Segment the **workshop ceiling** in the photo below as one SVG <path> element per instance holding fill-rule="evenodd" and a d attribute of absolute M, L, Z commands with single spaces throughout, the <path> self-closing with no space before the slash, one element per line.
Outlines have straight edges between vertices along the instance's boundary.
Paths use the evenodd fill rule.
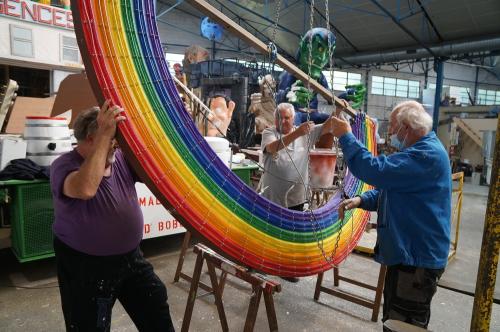
<path fill-rule="evenodd" d="M 331 28 L 335 32 L 337 39 L 336 57 L 348 57 L 363 53 L 384 52 L 394 50 L 410 50 L 495 38 L 500 38 L 500 0 L 477 0 L 473 1 L 463 0 L 360 0 L 354 1 L 336 0 L 329 2 L 329 8 Z M 267 43 L 271 37 L 275 18 L 277 1 L 267 0 L 209 0 L 208 2 L 241 25 Z M 311 1 L 281 0 L 281 9 L 279 13 L 279 26 L 277 30 L 276 43 L 289 57 L 295 54 L 300 36 L 309 29 Z M 182 0 L 157 0 L 157 12 L 176 6 L 171 10 L 180 10 L 191 15 L 203 18 L 203 14 Z M 314 27 L 326 27 L 325 16 L 325 1 L 314 1 Z M 169 29 L 160 25 L 160 29 Z M 197 31 L 198 27 L 192 29 Z"/>

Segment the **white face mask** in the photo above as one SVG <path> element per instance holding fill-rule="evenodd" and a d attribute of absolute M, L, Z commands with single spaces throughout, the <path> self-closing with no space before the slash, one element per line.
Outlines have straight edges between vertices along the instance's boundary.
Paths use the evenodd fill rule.
<path fill-rule="evenodd" d="M 390 136 L 390 145 L 398 150 L 401 150 L 405 148 L 405 145 L 406 135 L 402 142 L 397 135 L 401 129 L 403 127 L 399 127 L 397 133 Z"/>

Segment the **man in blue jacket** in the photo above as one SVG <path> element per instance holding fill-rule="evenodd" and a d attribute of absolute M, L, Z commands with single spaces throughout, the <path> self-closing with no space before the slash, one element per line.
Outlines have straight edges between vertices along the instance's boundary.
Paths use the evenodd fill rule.
<path fill-rule="evenodd" d="M 340 119 L 334 119 L 333 135 L 339 138 L 346 163 L 354 176 L 377 188 L 359 196 L 342 201 L 339 208 L 339 218 L 343 218 L 344 211 L 357 207 L 378 213 L 377 228 L 377 243 L 375 249 L 375 261 L 388 266 L 384 291 L 383 323 L 388 319 L 399 320 L 424 328 L 429 324 L 431 299 L 436 291 L 437 283 L 442 274 L 447 263 L 450 241 L 451 185 L 451 172 L 447 153 L 435 133 L 431 131 L 432 119 L 425 111 L 421 104 L 414 101 L 406 101 L 396 106 L 390 116 L 391 145 L 400 151 L 390 155 L 373 156 L 353 135 L 349 123 Z"/>

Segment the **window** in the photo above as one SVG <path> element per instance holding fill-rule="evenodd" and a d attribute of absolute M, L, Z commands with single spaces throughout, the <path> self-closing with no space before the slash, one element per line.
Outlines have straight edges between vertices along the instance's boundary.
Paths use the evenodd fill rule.
<path fill-rule="evenodd" d="M 450 96 L 456 99 L 459 104 L 470 104 L 469 95 L 470 91 L 469 89 L 465 87 L 455 86 L 450 86 Z"/>
<path fill-rule="evenodd" d="M 372 76 L 372 82 L 371 93 L 378 95 L 394 96 L 408 98 L 418 98 L 419 96 L 420 82 L 418 81 L 399 79 L 387 77 L 376 76 Z"/>
<path fill-rule="evenodd" d="M 33 38 L 31 29 L 23 28 L 16 26 L 12 25 L 10 26 L 11 38 L 11 54 L 13 55 L 27 57 L 34 57 L 33 50 Z"/>
<path fill-rule="evenodd" d="M 407 97 L 408 95 L 408 81 L 406 80 L 397 79 L 396 88 L 396 96 L 401 97 Z"/>
<path fill-rule="evenodd" d="M 345 91 L 345 86 L 350 85 L 361 84 L 361 74 L 351 72 L 335 71 L 333 73 L 333 89 L 340 91 Z M 329 85 L 331 85 L 331 71 L 322 71 Z"/>
<path fill-rule="evenodd" d="M 409 80 L 408 97 L 411 98 L 419 98 L 420 94 L 420 83 L 419 81 L 415 81 Z"/>
<path fill-rule="evenodd" d="M 443 89 L 449 88 L 449 93 L 450 97 L 455 98 L 458 105 L 459 104 L 470 104 L 469 96 L 470 90 L 469 88 L 465 87 L 457 86 L 453 86 L 443 85 Z M 436 90 L 436 84 L 434 83 L 429 83 L 429 88 L 432 89 Z"/>
<path fill-rule="evenodd" d="M 376 76 L 372 76 L 372 94 L 383 95 L 384 93 L 384 89 L 383 91 L 384 85 L 384 78 L 382 77 Z"/>
<path fill-rule="evenodd" d="M 62 61 L 66 61 L 78 63 L 80 62 L 80 59 L 79 50 L 76 38 L 71 37 L 67 36 L 62 36 Z"/>
<path fill-rule="evenodd" d="M 170 63 L 168 64 L 172 67 L 175 63 L 180 63 L 182 66 L 182 62 L 184 58 L 184 54 L 166 53 L 165 54 L 165 59 Z"/>
<path fill-rule="evenodd" d="M 500 105 L 500 91 L 491 90 L 479 89 L 478 88 L 477 104 L 482 105 Z"/>

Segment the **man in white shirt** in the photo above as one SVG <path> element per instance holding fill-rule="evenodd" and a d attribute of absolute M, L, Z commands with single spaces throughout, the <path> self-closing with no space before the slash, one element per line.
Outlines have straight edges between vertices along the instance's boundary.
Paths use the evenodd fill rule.
<path fill-rule="evenodd" d="M 261 179 L 261 186 L 262 195 L 272 201 L 286 208 L 302 211 L 306 200 L 307 185 L 309 181 L 308 152 L 312 148 L 322 135 L 331 132 L 332 126 L 331 116 L 324 124 L 316 125 L 311 121 L 305 122 L 298 127 L 294 126 L 295 111 L 293 105 L 288 103 L 280 103 L 275 111 L 275 126 L 265 129 L 262 133 L 262 140 L 261 147 L 263 154 L 264 172 Z"/>

